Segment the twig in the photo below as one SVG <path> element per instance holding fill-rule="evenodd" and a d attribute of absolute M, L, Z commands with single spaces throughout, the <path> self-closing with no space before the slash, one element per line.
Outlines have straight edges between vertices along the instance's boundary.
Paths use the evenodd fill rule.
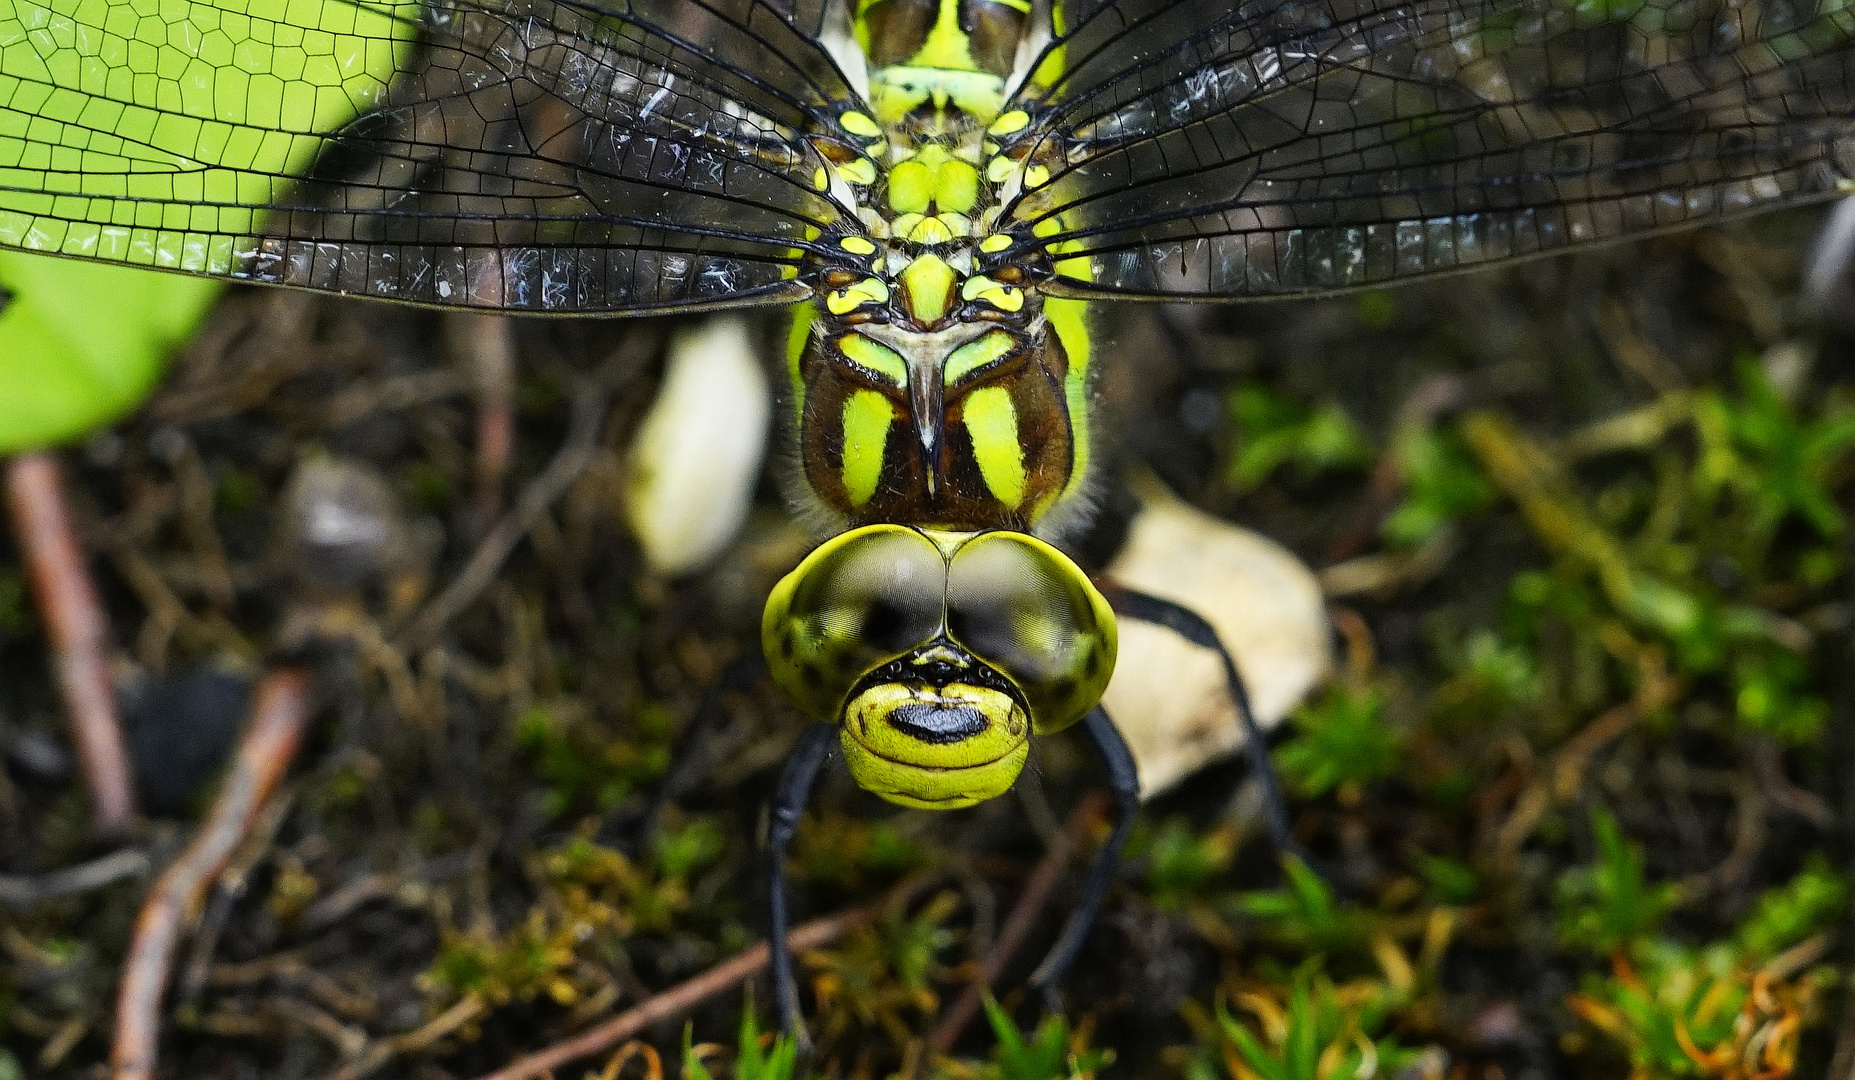
<path fill-rule="evenodd" d="M 592 463 L 597 445 L 607 394 L 599 383 L 588 381 L 575 395 L 568 431 L 562 446 L 548 466 L 525 488 L 513 509 L 497 522 L 450 585 L 425 606 L 398 637 L 396 644 L 403 653 L 417 653 L 431 644 L 450 620 L 463 611 L 493 582 L 502 565 L 541 514 L 557 501 Z"/>
<path fill-rule="evenodd" d="M 1406 482 L 1403 455 L 1397 451 L 1403 442 L 1414 437 L 1441 415 L 1459 405 L 1466 391 L 1461 379 L 1453 375 L 1437 374 L 1427 378 L 1416 387 L 1400 406 L 1393 423 L 1392 448 L 1380 458 L 1369 480 L 1364 498 L 1354 510 L 1346 526 L 1334 540 L 1325 554 L 1324 563 L 1329 567 L 1343 563 L 1357 556 L 1369 546 L 1386 513 L 1392 508 Z"/>
<path fill-rule="evenodd" d="M 602 1052 L 655 1023 L 674 1017 L 760 973 L 769 963 L 769 946 L 762 941 L 718 965 L 647 1000 L 609 1020 L 542 1051 L 527 1056 L 481 1080 L 530 1080 L 544 1075 L 572 1061 Z M 827 946 L 873 918 L 871 908 L 857 908 L 810 922 L 793 929 L 787 936 L 788 946 L 795 952 Z"/>
<path fill-rule="evenodd" d="M 981 961 L 977 975 L 943 1017 L 929 1042 L 938 1053 L 948 1053 L 980 1010 L 982 996 L 999 977 L 1023 945 L 1071 858 L 1082 846 L 1091 827 L 1106 813 L 1109 800 L 1106 792 L 1092 792 L 1073 810 L 1064 826 L 1034 868 L 992 948 Z"/>
<path fill-rule="evenodd" d="M 456 313 L 446 318 L 445 328 L 450 348 L 467 367 L 477 410 L 473 504 L 473 530 L 485 529 L 501 512 L 501 495 L 514 441 L 514 352 L 512 324 L 506 317 L 476 313 Z"/>
<path fill-rule="evenodd" d="M 215 879 L 215 887 L 210 890 L 196 924 L 190 956 L 181 970 L 176 1001 L 181 1011 L 195 1007 L 207 980 L 219 939 L 238 899 L 243 896 L 252 868 L 267 854 L 301 790 L 299 785 L 294 785 L 268 801 L 249 830 L 246 840 Z"/>
<path fill-rule="evenodd" d="M 1618 365 L 1639 379 L 1660 396 L 1676 395 L 1689 388 L 1689 382 L 1684 373 L 1658 348 L 1638 332 L 1623 304 L 1616 299 L 1607 299 L 1599 304 L 1594 323 L 1601 342 Z"/>
<path fill-rule="evenodd" d="M 17 875 L 0 875 L 0 906 L 16 910 L 29 908 L 45 901 L 89 892 L 128 878 L 145 876 L 151 867 L 148 855 L 140 849 L 123 849 L 85 863 L 35 876 Z"/>
<path fill-rule="evenodd" d="M 14 532 L 25 564 L 38 610 L 47 627 L 57 688 L 72 726 L 74 745 L 91 799 L 95 830 L 102 836 L 124 836 L 132 829 L 136 813 L 133 783 L 107 660 L 108 624 L 76 538 L 57 460 L 47 451 L 15 455 L 6 465 L 8 503 Z"/>
<path fill-rule="evenodd" d="M 1607 744 L 1624 734 L 1641 719 L 1679 696 L 1682 688 L 1677 680 L 1666 680 L 1646 688 L 1634 698 L 1603 713 L 1565 742 L 1554 755 L 1550 767 L 1523 791 L 1507 819 L 1501 825 L 1493 842 L 1496 858 L 1500 866 L 1511 867 L 1521 848 L 1553 801 L 1568 801 L 1578 790 L 1591 757 Z"/>
<path fill-rule="evenodd" d="M 265 1002 L 264 1009 L 293 1024 L 314 1032 L 333 1045 L 343 1057 L 354 1058 L 364 1053 L 367 1044 L 366 1035 L 360 1028 L 345 1023 L 311 1003 L 294 997 L 280 996 Z"/>
<path fill-rule="evenodd" d="M 445 1012 L 413 1031 L 382 1040 L 369 1048 L 355 1060 L 332 1074 L 329 1080 L 362 1080 L 402 1055 L 419 1052 L 480 1018 L 488 1012 L 488 1006 L 482 999 L 473 994 L 466 996 Z"/>
<path fill-rule="evenodd" d="M 150 1080 L 156 1061 L 165 988 L 185 924 L 196 915 L 209 887 L 261 818 L 265 803 L 293 761 L 308 719 L 311 676 L 305 669 L 287 668 L 267 675 L 256 688 L 250 722 L 207 820 L 193 840 L 152 886 L 138 917 L 118 994 L 112 1060 L 113 1080 Z"/>
<path fill-rule="evenodd" d="M 446 369 L 435 369 L 350 385 L 330 401 L 322 423 L 329 428 L 341 427 L 360 420 L 377 411 L 398 411 L 459 395 L 466 389 L 466 383 L 456 372 Z"/>

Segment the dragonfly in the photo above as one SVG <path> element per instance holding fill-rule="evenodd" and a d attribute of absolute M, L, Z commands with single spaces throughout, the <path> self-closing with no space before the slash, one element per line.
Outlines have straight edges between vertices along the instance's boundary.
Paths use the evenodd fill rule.
<path fill-rule="evenodd" d="M 800 739 L 779 784 L 767 845 L 775 986 L 783 1024 L 802 1027 L 786 931 L 785 853 L 815 777 L 834 751 L 868 791 L 911 808 L 967 807 L 1011 788 L 1036 737 L 1080 726 L 1103 757 L 1119 812 L 1074 913 L 1031 983 L 1052 992 L 1085 938 L 1139 800 L 1133 759 L 1099 702 L 1115 664 L 1117 617 L 1156 622 L 1221 652 L 1215 633 L 1190 610 L 1091 579 L 1058 545 L 1088 518 L 1099 466 L 1091 429 L 1092 307 L 1116 300 L 1237 300 L 1340 292 L 1465 271 L 1849 192 L 1855 169 L 1855 10 L 1832 0 L 7 0 L 0 10 L 0 245 L 419 305 L 567 316 L 783 308 L 796 511 L 829 537 L 775 587 L 764 610 L 762 646 L 773 679 L 815 722 Z M 1228 653 L 1223 667 L 1261 765 L 1268 760 Z"/>

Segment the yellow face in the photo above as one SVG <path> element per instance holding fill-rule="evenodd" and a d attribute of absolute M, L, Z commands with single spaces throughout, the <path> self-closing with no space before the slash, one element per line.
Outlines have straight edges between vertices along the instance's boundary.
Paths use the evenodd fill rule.
<path fill-rule="evenodd" d="M 843 534 L 818 548 L 774 590 L 763 617 L 763 647 L 775 679 L 791 698 L 814 717 L 838 723 L 848 766 L 862 787 L 907 806 L 947 809 L 971 805 L 1007 791 L 1023 767 L 1031 732 L 1050 732 L 1072 724 L 1097 703 L 1112 673 L 1116 649 L 1115 619 L 1107 603 L 1075 563 L 1043 542 L 1019 532 L 947 533 L 895 525 L 873 525 Z"/>
<path fill-rule="evenodd" d="M 877 682 L 854 696 L 845 708 L 839 735 L 849 770 L 860 785 L 890 801 L 915 808 L 948 809 L 969 806 L 1004 793 L 1016 779 L 1028 755 L 1030 723 L 1023 706 L 1007 692 L 961 682 L 938 686 L 912 679 L 906 682 Z"/>

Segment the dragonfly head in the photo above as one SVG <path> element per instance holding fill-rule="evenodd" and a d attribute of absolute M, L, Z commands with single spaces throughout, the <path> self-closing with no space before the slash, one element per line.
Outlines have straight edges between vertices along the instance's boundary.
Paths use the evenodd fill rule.
<path fill-rule="evenodd" d="M 1062 553 L 1026 533 L 954 533 L 882 523 L 853 530 L 822 544 L 774 589 L 763 615 L 762 644 L 775 681 L 801 708 L 821 720 L 837 723 L 849 769 L 862 787 L 901 805 L 938 809 L 968 806 L 1003 793 L 1015 781 L 1028 755 L 1030 734 L 1056 731 L 1075 722 L 1099 701 L 1115 665 L 1116 633 L 1113 611 L 1081 570 Z"/>

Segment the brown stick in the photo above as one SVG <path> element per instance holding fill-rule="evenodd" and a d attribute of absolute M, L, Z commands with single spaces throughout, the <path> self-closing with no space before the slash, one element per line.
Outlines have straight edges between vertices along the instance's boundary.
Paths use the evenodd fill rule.
<path fill-rule="evenodd" d="M 196 916 L 209 887 L 250 833 L 265 804 L 295 757 L 309 714 L 310 674 L 304 669 L 288 668 L 268 674 L 256 688 L 250 721 L 207 820 L 192 841 L 152 886 L 137 919 L 118 994 L 112 1060 L 112 1080 L 150 1080 L 156 1062 L 166 983 L 186 925 Z"/>
<path fill-rule="evenodd" d="M 486 1002 L 473 994 L 461 999 L 449 1009 L 413 1031 L 380 1041 L 364 1052 L 354 1061 L 333 1073 L 329 1080 L 362 1080 L 401 1055 L 421 1051 L 489 1012 Z"/>
<path fill-rule="evenodd" d="M 108 886 L 126 878 L 146 876 L 150 869 L 149 856 L 144 850 L 130 848 L 120 850 L 86 863 L 36 876 L 0 875 L 0 908 L 24 910 L 46 901 L 85 893 Z"/>
<path fill-rule="evenodd" d="M 1566 802 L 1576 793 L 1591 758 L 1607 744 L 1625 733 L 1642 718 L 1676 698 L 1682 689 L 1677 682 L 1667 681 L 1640 693 L 1634 699 L 1612 708 L 1593 720 L 1559 747 L 1548 770 L 1524 790 L 1507 818 L 1501 825 L 1494 839 L 1495 858 L 1501 866 L 1511 868 L 1522 846 L 1555 800 Z"/>
<path fill-rule="evenodd" d="M 14 456 L 6 464 L 8 504 L 14 530 L 38 610 L 48 630 L 55 682 L 72 727 L 73 741 L 90 797 L 95 830 L 103 836 L 120 838 L 131 830 L 136 814 L 133 784 L 108 666 L 108 624 L 75 534 L 58 464 L 51 452 L 39 451 Z"/>
<path fill-rule="evenodd" d="M 938 1053 L 948 1053 L 980 1010 L 983 995 L 1000 976 L 1023 945 L 1072 857 L 1082 846 L 1090 828 L 1106 811 L 1109 797 L 1102 791 L 1091 792 L 1072 812 L 1061 831 L 1034 868 L 992 948 L 981 961 L 977 977 L 969 983 L 934 1032 L 929 1043 Z"/>
<path fill-rule="evenodd" d="M 769 946 L 762 941 L 718 965 L 647 1000 L 601 1024 L 514 1063 L 478 1080 L 532 1080 L 577 1059 L 600 1053 L 657 1022 L 674 1017 L 758 974 L 769 965 Z M 794 952 L 826 946 L 872 918 L 872 910 L 862 907 L 806 923 L 792 930 L 787 937 L 788 945 Z"/>
<path fill-rule="evenodd" d="M 474 472 L 473 527 L 478 533 L 489 528 L 501 514 L 502 492 L 514 444 L 514 346 L 511 321 L 501 316 L 468 313 L 450 316 L 446 327 L 454 349 L 468 366 L 477 409 Z"/>
<path fill-rule="evenodd" d="M 399 635 L 396 644 L 403 652 L 416 653 L 430 645 L 450 620 L 463 611 L 494 581 L 503 564 L 542 514 L 569 490 L 595 459 L 607 398 L 603 387 L 588 383 L 576 394 L 565 440 L 550 463 L 522 492 L 515 505 L 491 528 L 466 563 L 441 593 L 427 603 Z"/>

